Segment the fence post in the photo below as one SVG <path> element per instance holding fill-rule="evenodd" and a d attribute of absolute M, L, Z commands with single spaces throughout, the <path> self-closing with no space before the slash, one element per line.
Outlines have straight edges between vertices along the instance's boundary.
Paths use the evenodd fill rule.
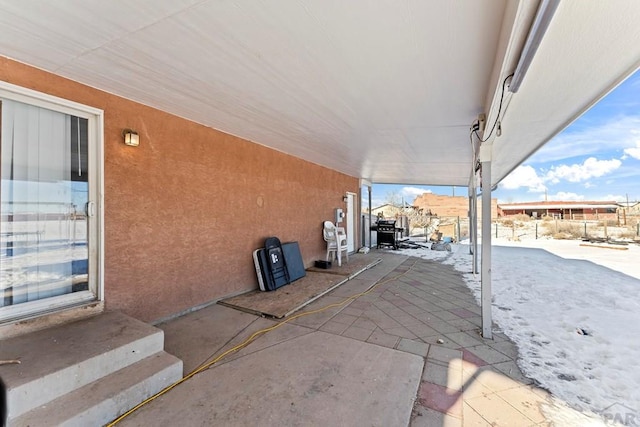
<path fill-rule="evenodd" d="M 457 219 L 457 237 L 456 241 L 459 242 L 462 240 L 461 237 L 461 231 L 460 220 L 460 216 L 458 216 Z"/>
<path fill-rule="evenodd" d="M 585 219 L 584 226 L 584 237 L 586 240 L 587 236 L 587 224 Z"/>
<path fill-rule="evenodd" d="M 536 221 L 535 228 L 535 238 L 537 241 L 538 237 L 538 224 Z"/>
<path fill-rule="evenodd" d="M 498 224 L 496 221 L 495 228 L 495 237 L 498 238 Z"/>

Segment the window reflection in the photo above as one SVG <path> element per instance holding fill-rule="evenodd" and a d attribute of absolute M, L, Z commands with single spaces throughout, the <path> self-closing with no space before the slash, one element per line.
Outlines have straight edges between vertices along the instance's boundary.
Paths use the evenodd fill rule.
<path fill-rule="evenodd" d="M 88 120 L 54 111 L 10 100 L 3 100 L 1 105 L 2 123 L 0 138 L 1 147 L 0 226 L 0 307 L 19 304 L 88 289 L 88 251 L 86 206 L 88 199 Z"/>

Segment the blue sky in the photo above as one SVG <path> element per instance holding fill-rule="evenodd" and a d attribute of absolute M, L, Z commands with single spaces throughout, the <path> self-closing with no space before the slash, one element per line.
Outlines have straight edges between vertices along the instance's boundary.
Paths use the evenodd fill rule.
<path fill-rule="evenodd" d="M 547 200 L 578 201 L 614 200 L 622 202 L 631 201 L 640 201 L 640 69 L 561 133 L 550 141 L 503 180 L 493 194 L 502 203 L 510 203 L 545 200 L 545 191 Z M 404 185 L 374 185 L 372 191 L 372 206 L 379 206 L 393 198 L 398 202 L 404 200 L 411 204 L 416 196 L 425 192 L 450 195 L 467 195 L 467 187 L 441 187 Z M 363 195 L 366 201 L 366 191 Z"/>

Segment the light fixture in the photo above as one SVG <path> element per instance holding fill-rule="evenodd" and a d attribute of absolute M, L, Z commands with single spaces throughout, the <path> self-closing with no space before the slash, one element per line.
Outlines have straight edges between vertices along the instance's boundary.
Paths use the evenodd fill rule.
<path fill-rule="evenodd" d="M 509 91 L 513 93 L 517 92 L 538 49 L 546 31 L 561 0 L 542 0 L 539 5 L 533 22 L 528 34 L 513 77 L 509 85 Z"/>
<path fill-rule="evenodd" d="M 343 196 L 343 201 L 346 203 L 348 200 L 348 196 L 346 195 Z"/>
<path fill-rule="evenodd" d="M 124 138 L 124 142 L 126 145 L 133 146 L 138 146 L 139 144 L 139 136 L 137 132 L 133 130 L 129 129 L 124 129 L 122 133 Z"/>

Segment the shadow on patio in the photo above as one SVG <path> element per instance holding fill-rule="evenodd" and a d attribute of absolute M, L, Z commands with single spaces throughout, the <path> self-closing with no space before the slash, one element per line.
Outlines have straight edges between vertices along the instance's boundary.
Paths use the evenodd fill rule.
<path fill-rule="evenodd" d="M 119 425 L 343 425 L 426 426 L 491 425 L 527 426 L 552 424 L 542 411 L 555 406 L 550 396 L 521 374 L 516 364 L 517 348 L 505 335 L 496 332 L 492 341 L 480 337 L 480 310 L 459 273 L 449 265 L 377 251 L 383 261 L 301 310 L 309 315 L 293 316 L 283 323 L 219 305 L 212 306 L 159 325 L 165 332 L 165 350 L 184 360 L 185 375 L 244 342 L 258 331 L 269 330 L 256 336 L 249 345 L 232 352 L 210 367 L 122 420 Z M 346 299 L 364 292 L 358 298 Z"/>

